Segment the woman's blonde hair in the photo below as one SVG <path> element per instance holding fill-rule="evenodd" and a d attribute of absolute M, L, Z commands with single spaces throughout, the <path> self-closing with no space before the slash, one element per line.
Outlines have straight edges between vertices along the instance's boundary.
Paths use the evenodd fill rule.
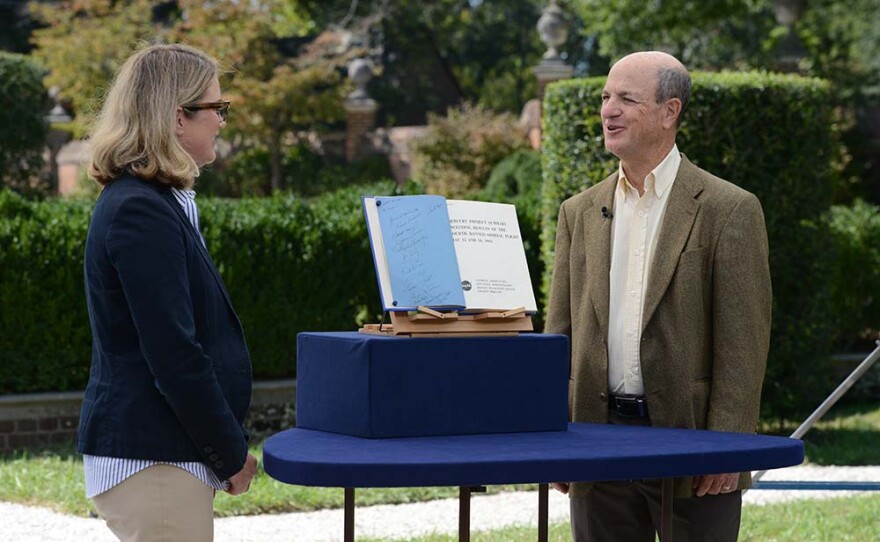
<path fill-rule="evenodd" d="M 218 63 L 215 59 L 198 49 L 181 44 L 147 46 L 131 55 L 119 70 L 109 91 L 91 134 L 92 160 L 87 173 L 102 186 L 126 174 L 180 188 L 191 188 L 199 173 L 198 165 L 179 143 L 175 130 L 178 106 L 199 101 L 219 73 Z"/>

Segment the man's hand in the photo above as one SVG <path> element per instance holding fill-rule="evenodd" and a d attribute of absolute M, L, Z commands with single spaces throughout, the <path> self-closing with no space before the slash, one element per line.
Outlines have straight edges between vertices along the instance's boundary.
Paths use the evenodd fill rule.
<path fill-rule="evenodd" d="M 693 487 L 696 492 L 696 496 L 701 497 L 705 495 L 716 495 L 730 493 L 738 489 L 738 485 L 739 473 L 726 473 L 728 474 L 708 475 L 698 476 L 694 477 Z"/>
<path fill-rule="evenodd" d="M 570 484 L 568 483 L 550 483 L 550 487 L 562 493 L 562 494 L 566 494 L 569 492 L 569 488 Z"/>
<path fill-rule="evenodd" d="M 231 495 L 239 495 L 248 491 L 251 481 L 255 475 L 257 470 L 257 459 L 252 454 L 248 453 L 243 468 L 229 479 L 229 488 L 225 491 Z"/>

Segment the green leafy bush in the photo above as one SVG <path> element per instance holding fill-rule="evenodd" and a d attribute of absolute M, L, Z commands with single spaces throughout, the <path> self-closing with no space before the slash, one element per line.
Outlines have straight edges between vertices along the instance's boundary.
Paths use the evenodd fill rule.
<path fill-rule="evenodd" d="M 453 197 L 459 197 L 476 191 L 484 186 L 494 166 L 517 150 L 525 147 L 526 141 L 521 129 L 517 127 L 515 119 L 510 114 L 496 114 L 480 106 L 466 105 L 460 109 L 450 109 L 446 117 L 429 115 L 429 125 L 425 133 L 412 142 L 413 177 L 424 185 L 428 192 Z"/>
<path fill-rule="evenodd" d="M 828 228 L 821 218 L 828 209 L 836 180 L 831 165 L 835 148 L 828 84 L 818 79 L 760 73 L 696 73 L 693 78 L 693 95 L 678 137 L 679 149 L 699 166 L 756 194 L 763 205 L 770 243 L 770 261 L 774 296 L 771 346 L 761 414 L 766 418 L 794 418 L 809 412 L 832 390 L 832 369 L 829 359 L 832 322 L 830 240 Z M 542 245 L 547 269 L 543 286 L 546 293 L 549 284 L 558 208 L 562 200 L 602 180 L 617 168 L 616 159 L 604 150 L 599 110 L 604 77 L 555 83 L 548 88 L 544 105 L 544 139 L 543 154 L 544 188 Z"/>
<path fill-rule="evenodd" d="M 240 195 L 253 196 L 261 196 L 271 194 L 270 180 L 270 152 L 268 148 L 256 147 L 246 149 L 232 157 L 223 174 L 225 183 L 239 188 Z M 323 165 L 323 158 L 304 145 L 294 145 L 287 148 L 282 158 L 282 187 L 296 194 L 305 195 L 312 193 L 314 188 L 308 185 L 315 183 L 319 171 Z"/>
<path fill-rule="evenodd" d="M 43 163 L 42 152 L 47 139 L 48 127 L 43 117 L 48 109 L 47 95 L 42 83 L 43 69 L 27 56 L 0 51 L 0 187 L 6 186 L 23 193 L 32 193 L 39 183 L 39 173 Z"/>
<path fill-rule="evenodd" d="M 880 338 L 880 208 L 857 199 L 851 206 L 835 206 L 831 208 L 828 218 L 835 248 L 833 292 L 832 298 L 836 315 L 835 330 L 837 347 L 843 350 L 873 350 L 873 340 Z"/>
<path fill-rule="evenodd" d="M 531 193 L 536 194 L 540 193 L 542 183 L 541 162 L 541 153 L 530 149 L 524 149 L 515 152 L 502 160 L 492 169 L 491 174 L 483 192 L 487 197 L 495 199 L 509 198 L 517 195 Z"/>

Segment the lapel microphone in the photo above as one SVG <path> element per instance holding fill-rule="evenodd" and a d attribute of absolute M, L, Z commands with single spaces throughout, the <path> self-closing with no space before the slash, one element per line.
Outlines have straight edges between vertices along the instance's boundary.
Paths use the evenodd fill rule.
<path fill-rule="evenodd" d="M 614 214 L 610 212 L 607 207 L 603 206 L 601 209 L 601 214 L 603 218 L 608 219 L 612 219 Z"/>

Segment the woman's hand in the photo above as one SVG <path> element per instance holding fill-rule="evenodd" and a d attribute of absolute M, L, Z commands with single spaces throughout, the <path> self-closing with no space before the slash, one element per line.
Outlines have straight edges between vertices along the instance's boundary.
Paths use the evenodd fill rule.
<path fill-rule="evenodd" d="M 225 491 L 231 495 L 239 495 L 248 491 L 251 481 L 255 475 L 257 470 L 257 459 L 250 453 L 248 453 L 243 468 L 229 479 L 229 487 Z"/>

